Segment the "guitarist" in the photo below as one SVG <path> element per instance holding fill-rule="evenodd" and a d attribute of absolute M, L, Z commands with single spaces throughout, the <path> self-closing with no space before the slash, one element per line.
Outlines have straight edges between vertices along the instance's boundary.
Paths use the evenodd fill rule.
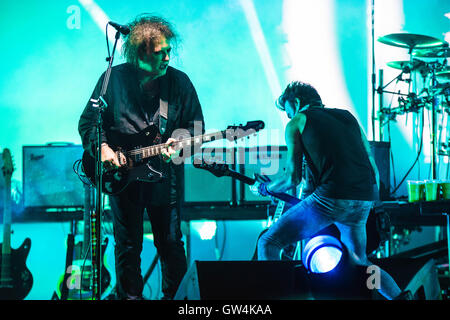
<path fill-rule="evenodd" d="M 145 208 L 148 212 L 154 236 L 154 242 L 161 260 L 163 299 L 172 299 L 187 269 L 186 258 L 180 225 L 181 165 L 175 165 L 171 159 L 179 153 L 171 144 L 175 141 L 171 137 L 175 129 L 187 129 L 192 137 L 194 133 L 194 123 L 200 126 L 203 134 L 204 124 L 202 110 L 196 91 L 188 76 L 181 71 L 169 66 L 172 45 L 176 45 L 178 37 L 170 23 L 161 17 L 142 14 L 129 24 L 130 32 L 124 39 L 123 53 L 126 63 L 113 67 L 108 88 L 105 97 L 108 106 L 103 116 L 103 134 L 101 148 L 101 159 L 105 168 L 120 167 L 123 163 L 110 146 L 126 147 L 133 144 L 129 137 L 152 125 L 157 126 L 160 133 L 158 140 L 149 145 L 167 142 L 168 146 L 162 153 L 162 159 L 158 160 L 159 168 L 163 175 L 163 179 L 156 183 L 133 182 L 122 192 L 109 198 L 113 216 L 117 286 L 118 299 L 142 299 L 143 283 L 140 266 L 143 236 L 143 213 Z M 104 73 L 99 80 L 79 120 L 79 131 L 84 149 L 94 155 L 96 150 L 96 132 L 95 128 L 97 113 L 95 106 L 101 90 Z"/>
<path fill-rule="evenodd" d="M 340 231 L 342 240 L 358 264 L 367 266 L 371 265 L 366 256 L 366 223 L 373 201 L 377 200 L 378 188 L 378 172 L 371 156 L 366 137 L 358 123 L 351 113 L 345 110 L 325 108 L 317 91 L 311 85 L 301 82 L 291 82 L 277 101 L 277 107 L 286 112 L 290 121 L 285 128 L 285 137 L 288 149 L 286 169 L 284 176 L 274 181 L 260 178 L 260 182 L 253 186 L 252 191 L 265 196 L 270 192 L 284 192 L 300 184 L 303 175 L 302 168 L 303 158 L 306 163 L 305 174 L 306 186 L 302 196 L 302 201 L 287 211 L 258 241 L 258 260 L 277 260 L 283 248 L 298 241 L 311 237 L 320 230 L 334 223 Z M 381 270 L 381 284 L 380 293 L 388 299 L 396 298 L 401 292 L 394 280 L 385 272 Z"/>

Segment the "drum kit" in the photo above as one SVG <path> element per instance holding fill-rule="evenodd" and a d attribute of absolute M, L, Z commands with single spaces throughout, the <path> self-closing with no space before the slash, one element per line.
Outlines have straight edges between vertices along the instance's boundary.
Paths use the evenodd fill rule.
<path fill-rule="evenodd" d="M 450 67 L 447 61 L 450 56 L 449 44 L 436 38 L 424 35 L 407 33 L 394 33 L 378 38 L 378 42 L 391 46 L 408 49 L 409 60 L 388 62 L 387 66 L 394 69 L 400 70 L 400 74 L 385 85 L 380 84 L 376 91 L 380 97 L 380 106 L 376 118 L 380 123 L 380 129 L 391 120 L 395 120 L 397 116 L 412 112 L 430 111 L 431 157 L 431 172 L 435 180 L 437 174 L 436 165 L 438 156 L 450 157 L 450 136 L 446 134 L 442 121 L 440 127 L 441 132 L 437 132 L 438 114 L 443 122 L 450 114 Z M 408 85 L 408 93 L 387 91 L 386 88 L 395 81 L 405 81 Z M 382 96 L 386 93 L 398 96 L 398 107 L 383 107 Z M 419 94 L 417 88 L 413 90 L 415 75 L 420 75 L 423 81 L 422 89 Z M 380 70 L 380 82 L 382 82 L 382 70 Z M 442 142 L 442 137 L 448 140 Z M 379 137 L 382 138 L 382 130 Z"/>

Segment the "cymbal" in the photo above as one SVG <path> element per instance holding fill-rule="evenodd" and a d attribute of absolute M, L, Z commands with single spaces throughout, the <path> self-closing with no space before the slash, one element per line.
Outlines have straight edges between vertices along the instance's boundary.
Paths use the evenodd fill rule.
<path fill-rule="evenodd" d="M 417 59 L 413 59 L 413 61 L 392 61 L 387 63 L 388 66 L 393 68 L 402 70 L 407 73 L 408 73 L 417 69 L 420 67 L 425 65 L 426 64 L 422 61 Z"/>
<path fill-rule="evenodd" d="M 394 33 L 378 38 L 378 41 L 385 44 L 398 47 L 413 49 L 417 49 L 430 48 L 442 46 L 446 43 L 436 38 L 424 35 L 405 33 Z"/>
<path fill-rule="evenodd" d="M 414 56 L 422 58 L 449 58 L 450 56 L 450 48 L 446 47 L 441 47 L 443 48 L 438 48 L 428 49 L 418 50 L 413 53 Z"/>

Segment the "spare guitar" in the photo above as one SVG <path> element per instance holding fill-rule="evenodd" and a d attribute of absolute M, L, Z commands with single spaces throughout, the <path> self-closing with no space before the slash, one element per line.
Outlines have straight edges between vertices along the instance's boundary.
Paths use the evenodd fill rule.
<path fill-rule="evenodd" d="M 74 241 L 76 232 L 76 227 L 71 227 L 75 230 L 68 237 L 68 241 L 66 260 L 66 273 L 59 279 L 58 289 L 55 293 L 58 298 L 62 300 L 92 300 L 95 298 L 96 282 L 93 276 L 96 269 L 91 252 L 95 253 L 95 247 L 98 245 L 95 237 L 95 221 L 91 221 L 91 214 L 90 210 L 91 206 L 91 187 L 85 186 L 84 224 L 83 239 L 74 245 Z M 101 274 L 101 294 L 105 294 L 111 283 L 111 276 L 104 263 L 102 263 Z M 105 261 L 105 253 L 108 243 L 108 238 L 105 238 L 101 246 L 102 260 Z M 90 244 L 93 246 L 91 251 Z"/>
<path fill-rule="evenodd" d="M 151 182 L 156 182 L 163 178 L 162 173 L 157 169 L 159 160 L 157 156 L 161 155 L 163 150 L 168 147 L 165 143 L 160 143 L 159 127 L 151 125 L 138 134 L 127 136 L 125 140 L 133 143 L 125 146 L 110 146 L 116 153 L 119 159 L 125 158 L 125 160 L 118 169 L 108 170 L 102 173 L 103 192 L 107 194 L 112 195 L 119 193 L 125 189 L 129 184 L 136 181 Z M 196 145 L 221 139 L 236 140 L 251 135 L 264 128 L 264 121 L 250 121 L 244 126 L 229 126 L 226 130 L 192 137 L 180 140 L 173 144 L 174 149 L 179 149 L 189 147 Z M 85 151 L 82 158 L 82 168 L 87 177 L 93 185 L 96 185 L 95 173 L 96 163 L 94 158 L 89 153 Z"/>
<path fill-rule="evenodd" d="M 10 151 L 5 148 L 2 153 L 3 161 L 3 168 L 2 168 L 5 184 L 3 223 L 3 242 L 1 246 L 2 253 L 0 263 L 1 263 L 0 274 L 0 300 L 22 300 L 27 296 L 31 289 L 33 284 L 33 278 L 31 273 L 26 266 L 26 260 L 30 249 L 31 243 L 30 238 L 26 238 L 22 244 L 18 249 L 11 249 L 11 179 L 14 168 Z"/>

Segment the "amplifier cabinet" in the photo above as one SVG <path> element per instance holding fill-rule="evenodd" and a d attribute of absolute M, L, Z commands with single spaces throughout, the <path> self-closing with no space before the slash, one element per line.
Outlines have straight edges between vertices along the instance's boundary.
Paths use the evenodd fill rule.
<path fill-rule="evenodd" d="M 84 186 L 74 171 L 73 168 L 76 161 L 82 158 L 83 150 L 81 145 L 70 145 L 59 145 L 23 146 L 23 201 L 24 207 L 62 208 L 73 207 L 83 207 L 84 203 Z"/>
<path fill-rule="evenodd" d="M 246 148 L 238 148 L 237 153 L 237 166 L 240 173 L 253 178 L 255 173 L 268 176 L 273 180 L 283 174 L 285 169 L 287 153 L 287 146 L 273 146 L 261 146 Z M 238 199 L 238 203 L 243 204 L 249 203 L 260 204 L 266 204 L 270 202 L 270 198 L 255 195 L 250 191 L 249 186 L 243 183 L 239 183 Z"/>
<path fill-rule="evenodd" d="M 183 206 L 207 205 L 228 205 L 233 204 L 236 200 L 236 184 L 233 178 L 227 176 L 223 177 L 216 177 L 210 172 L 204 169 L 195 168 L 193 162 L 201 156 L 199 154 L 193 159 L 186 160 L 184 166 L 184 180 L 183 190 L 184 197 L 183 202 Z M 235 148 L 202 148 L 201 159 L 207 163 L 211 163 L 215 162 L 228 164 L 231 170 L 235 168 Z"/>

